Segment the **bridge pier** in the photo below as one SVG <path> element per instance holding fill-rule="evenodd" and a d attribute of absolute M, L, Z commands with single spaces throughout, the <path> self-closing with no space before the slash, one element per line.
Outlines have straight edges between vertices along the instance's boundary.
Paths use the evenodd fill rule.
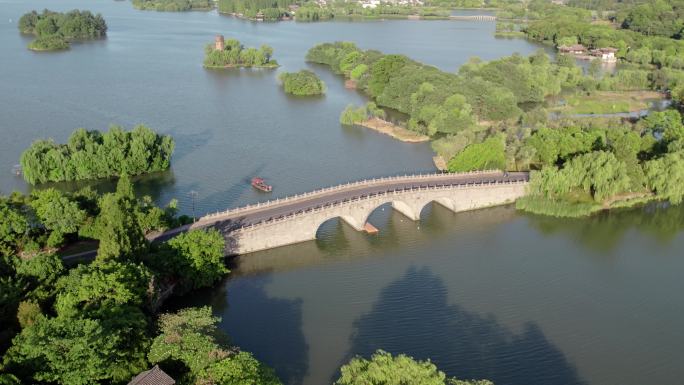
<path fill-rule="evenodd" d="M 412 205 L 403 201 L 392 201 L 392 208 L 405 216 L 410 219 L 417 222 L 420 218 L 420 211 L 422 210 L 422 206 L 416 205 Z"/>

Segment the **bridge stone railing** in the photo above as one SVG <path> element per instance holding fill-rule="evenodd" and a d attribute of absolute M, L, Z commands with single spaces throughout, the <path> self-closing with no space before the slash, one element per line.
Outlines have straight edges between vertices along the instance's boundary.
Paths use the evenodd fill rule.
<path fill-rule="evenodd" d="M 392 176 L 360 180 L 338 185 L 327 187 L 312 191 L 284 197 L 230 209 L 220 212 L 210 213 L 198 219 L 199 222 L 211 221 L 220 217 L 237 215 L 244 212 L 262 208 L 290 203 L 305 198 L 329 192 L 335 192 L 354 187 L 367 186 L 389 182 L 412 180 L 420 181 L 422 179 L 442 178 L 447 179 L 459 176 L 488 175 L 502 172 L 499 170 L 483 170 L 458 173 L 435 173 Z"/>
<path fill-rule="evenodd" d="M 426 191 L 469 188 L 496 185 L 509 185 L 528 184 L 527 180 L 520 179 L 511 181 L 499 181 L 476 183 L 466 183 L 453 185 L 420 187 L 413 187 L 410 189 L 390 190 L 378 193 L 374 193 L 361 197 L 353 197 L 347 200 L 340 201 L 324 204 L 319 207 L 305 209 L 300 211 L 275 218 L 243 226 L 235 230 L 238 231 L 248 230 L 257 226 L 268 224 L 272 224 L 293 219 L 302 215 L 316 213 L 330 208 L 364 200 L 376 198 L 382 196 L 392 195 L 395 196 L 403 194 L 410 191 Z"/>

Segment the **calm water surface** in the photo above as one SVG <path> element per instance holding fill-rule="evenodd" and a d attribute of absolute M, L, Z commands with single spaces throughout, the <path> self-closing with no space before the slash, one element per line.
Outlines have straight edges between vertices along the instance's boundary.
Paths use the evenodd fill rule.
<path fill-rule="evenodd" d="M 648 383 L 680 383 L 683 377 L 684 305 L 681 300 L 684 265 L 684 209 L 655 207 L 614 213 L 583 221 L 561 221 L 518 215 L 510 206 L 456 215 L 438 206 L 428 206 L 417 224 L 382 206 L 369 219 L 381 232 L 376 237 L 360 234 L 334 219 L 323 225 L 317 241 L 245 256 L 235 261 L 231 278 L 212 290 L 195 293 L 169 306 L 210 304 L 223 319 L 222 327 L 237 343 L 274 367 L 287 384 L 319 385 L 330 383 L 340 365 L 355 354 L 368 354 L 378 348 L 432 359 L 451 376 L 489 378 L 501 385 L 640 385 Z M 256 173 L 269 179 L 280 196 L 365 177 L 432 170 L 430 146 L 404 144 L 362 128 L 343 128 L 338 123 L 339 112 L 349 103 L 365 103 L 365 97 L 343 88 L 342 80 L 322 68 L 304 63 L 305 51 L 318 42 L 352 40 L 362 47 L 405 54 L 445 70 L 454 71 L 472 55 L 491 59 L 517 52 L 528 54 L 539 48 L 522 40 L 495 39 L 493 23 L 388 21 L 316 23 L 250 23 L 211 13 L 162 13 L 134 11 L 128 2 L 102 1 L 0 1 L 0 134 L 0 191 L 29 190 L 25 183 L 9 174 L 23 149 L 39 136 L 64 141 L 76 126 L 103 129 L 113 123 L 129 127 L 142 122 L 176 138 L 177 149 L 170 172 L 138 178 L 136 188 L 163 203 L 177 196 L 184 212 L 190 213 L 189 191 L 198 191 L 197 213 L 268 199 L 245 183 Z M 23 12 L 47 7 L 59 10 L 86 8 L 104 14 L 110 28 L 107 40 L 75 45 L 67 52 L 40 55 L 24 49 L 30 38 L 18 34 L 15 23 Z M 201 66 L 202 46 L 218 32 L 239 39 L 247 46 L 271 44 L 282 67 L 275 71 L 205 71 Z M 311 68 L 326 81 L 329 93 L 323 98 L 296 99 L 284 95 L 277 84 L 277 72 Z M 59 188 L 71 189 L 79 186 L 60 183 Z M 95 186 L 110 189 L 108 181 Z"/>

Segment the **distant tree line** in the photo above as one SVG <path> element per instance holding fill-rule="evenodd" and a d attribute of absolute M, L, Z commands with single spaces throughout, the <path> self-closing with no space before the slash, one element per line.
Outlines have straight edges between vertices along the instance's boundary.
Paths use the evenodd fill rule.
<path fill-rule="evenodd" d="M 307 70 L 303 70 L 293 73 L 285 72 L 280 74 L 279 78 L 282 83 L 284 91 L 287 93 L 299 96 L 322 95 L 325 91 L 325 84 L 314 72 Z"/>
<path fill-rule="evenodd" d="M 214 8 L 214 4 L 212 0 L 132 0 L 132 4 L 136 9 L 145 10 L 150 10 L 171 12 L 175 12 L 199 10 L 210 10 Z"/>
<path fill-rule="evenodd" d="M 268 68 L 277 67 L 278 63 L 273 57 L 273 48 L 267 45 L 262 45 L 259 49 L 253 48 L 245 48 L 237 39 L 226 39 L 224 50 L 217 50 L 214 44 L 208 44 L 205 48 L 205 53 L 204 66 L 208 68 L 254 67 Z"/>
<path fill-rule="evenodd" d="M 94 15 L 88 11 L 75 10 L 64 13 L 59 13 L 45 9 L 41 14 L 35 10 L 25 14 L 19 19 L 18 26 L 19 30 L 23 33 L 35 35 L 38 38 L 29 44 L 29 49 L 42 50 L 52 50 L 65 49 L 69 47 L 69 41 L 74 40 L 84 40 L 101 38 L 106 35 L 107 27 L 106 23 L 100 14 Z"/>
<path fill-rule="evenodd" d="M 246 18 L 255 19 L 258 13 L 262 14 L 265 20 L 272 21 L 279 20 L 285 14 L 289 12 L 288 7 L 296 3 L 296 0 L 217 0 L 218 11 L 222 13 L 237 14 L 241 15 Z"/>
<path fill-rule="evenodd" d="M 590 49 L 608 47 L 617 48 L 617 55 L 622 61 L 641 66 L 654 66 L 658 69 L 684 69 L 684 43 L 681 39 L 684 26 L 684 1 L 667 2 L 657 1 L 630 5 L 622 4 L 617 11 L 606 16 L 607 21 L 617 23 L 619 29 L 608 23 L 597 23 L 591 12 L 585 9 L 559 6 L 536 0 L 530 3 L 530 8 L 536 11 L 537 20 L 530 22 L 523 30 L 530 39 L 557 45 L 568 45 L 580 43 Z"/>
<path fill-rule="evenodd" d="M 67 144 L 58 144 L 51 140 L 37 140 L 21 155 L 20 161 L 24 179 L 32 184 L 51 182 L 105 178 L 127 173 L 131 175 L 168 170 L 175 144 L 171 137 L 160 135 L 144 125 L 139 125 L 129 132 L 115 125 L 108 132 L 102 133 L 96 130 L 89 131 L 81 128 L 72 133 Z"/>

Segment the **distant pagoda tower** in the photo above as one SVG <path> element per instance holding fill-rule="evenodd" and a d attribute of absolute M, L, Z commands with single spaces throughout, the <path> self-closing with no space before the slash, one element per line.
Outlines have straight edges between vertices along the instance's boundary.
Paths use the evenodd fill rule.
<path fill-rule="evenodd" d="M 225 48 L 225 43 L 224 36 L 222 35 L 216 35 L 215 40 L 215 50 L 224 50 Z"/>

